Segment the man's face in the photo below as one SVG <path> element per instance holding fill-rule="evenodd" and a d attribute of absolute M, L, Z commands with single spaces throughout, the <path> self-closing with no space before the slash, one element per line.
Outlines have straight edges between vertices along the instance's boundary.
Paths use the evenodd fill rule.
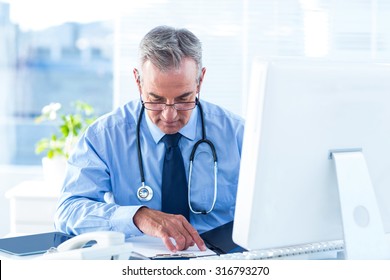
<path fill-rule="evenodd" d="M 182 62 L 180 68 L 162 72 L 149 61 L 145 62 L 142 68 L 142 74 L 141 81 L 137 81 L 143 102 L 159 102 L 169 104 L 180 102 L 185 102 L 194 101 L 198 92 L 199 92 L 203 77 L 205 73 L 205 68 L 203 68 L 199 83 L 197 83 L 197 65 L 193 59 L 186 58 Z M 173 134 L 177 132 L 188 123 L 193 110 L 183 111 L 178 111 L 172 106 L 168 106 L 162 111 L 156 111 L 146 110 L 148 115 L 152 122 L 158 126 L 163 133 L 168 134 Z M 138 74 L 135 69 L 134 74 L 137 80 Z"/>

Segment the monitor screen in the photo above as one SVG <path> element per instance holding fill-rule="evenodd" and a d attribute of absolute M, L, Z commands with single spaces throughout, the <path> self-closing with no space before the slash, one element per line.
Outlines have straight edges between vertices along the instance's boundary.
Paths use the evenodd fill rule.
<path fill-rule="evenodd" d="M 233 234 L 234 242 L 247 249 L 264 249 L 343 239 L 344 231 L 335 162 L 330 156 L 330 151 L 340 149 L 361 150 L 366 163 L 384 232 L 390 232 L 390 65 L 361 62 L 324 62 L 312 60 L 281 60 L 263 61 L 257 58 L 253 66 L 249 93 L 238 189 Z M 362 195 L 356 191 L 346 196 Z"/>

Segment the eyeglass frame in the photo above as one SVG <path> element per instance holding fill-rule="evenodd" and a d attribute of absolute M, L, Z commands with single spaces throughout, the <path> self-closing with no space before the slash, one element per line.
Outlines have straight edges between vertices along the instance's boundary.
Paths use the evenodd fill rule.
<path fill-rule="evenodd" d="M 153 111 L 164 111 L 168 107 L 172 107 L 177 111 L 187 111 L 192 110 L 199 104 L 199 100 L 197 96 L 194 101 L 182 102 L 178 102 L 170 104 L 162 102 L 152 102 L 146 101 L 146 102 L 141 99 L 141 102 L 143 106 L 146 110 Z M 192 108 L 184 109 L 179 109 L 175 106 L 178 104 L 193 104 L 193 106 Z M 150 109 L 145 105 L 152 104 L 159 105 L 157 104 L 164 105 L 164 108 L 162 109 Z"/>

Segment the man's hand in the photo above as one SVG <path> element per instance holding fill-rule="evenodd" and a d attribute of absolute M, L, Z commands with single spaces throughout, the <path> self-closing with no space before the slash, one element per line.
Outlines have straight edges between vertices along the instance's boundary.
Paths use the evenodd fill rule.
<path fill-rule="evenodd" d="M 133 218 L 134 224 L 144 233 L 148 235 L 161 238 L 168 249 L 174 252 L 188 249 L 191 246 L 195 245 L 202 251 L 206 251 L 206 246 L 196 230 L 192 226 L 182 215 L 176 215 L 164 213 L 160 211 L 155 210 L 144 207 L 141 207 L 136 213 Z M 174 239 L 176 243 L 176 247 L 172 242 L 170 238 Z"/>

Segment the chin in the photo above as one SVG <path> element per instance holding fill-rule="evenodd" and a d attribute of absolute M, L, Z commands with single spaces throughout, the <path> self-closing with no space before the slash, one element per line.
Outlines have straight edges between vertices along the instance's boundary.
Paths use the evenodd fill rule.
<path fill-rule="evenodd" d="M 181 126 L 175 125 L 165 125 L 167 124 L 159 126 L 160 129 L 163 133 L 168 134 L 172 134 L 176 133 L 180 130 Z"/>
<path fill-rule="evenodd" d="M 161 131 L 166 134 L 174 134 L 178 132 L 180 130 L 177 128 L 160 128 Z"/>

